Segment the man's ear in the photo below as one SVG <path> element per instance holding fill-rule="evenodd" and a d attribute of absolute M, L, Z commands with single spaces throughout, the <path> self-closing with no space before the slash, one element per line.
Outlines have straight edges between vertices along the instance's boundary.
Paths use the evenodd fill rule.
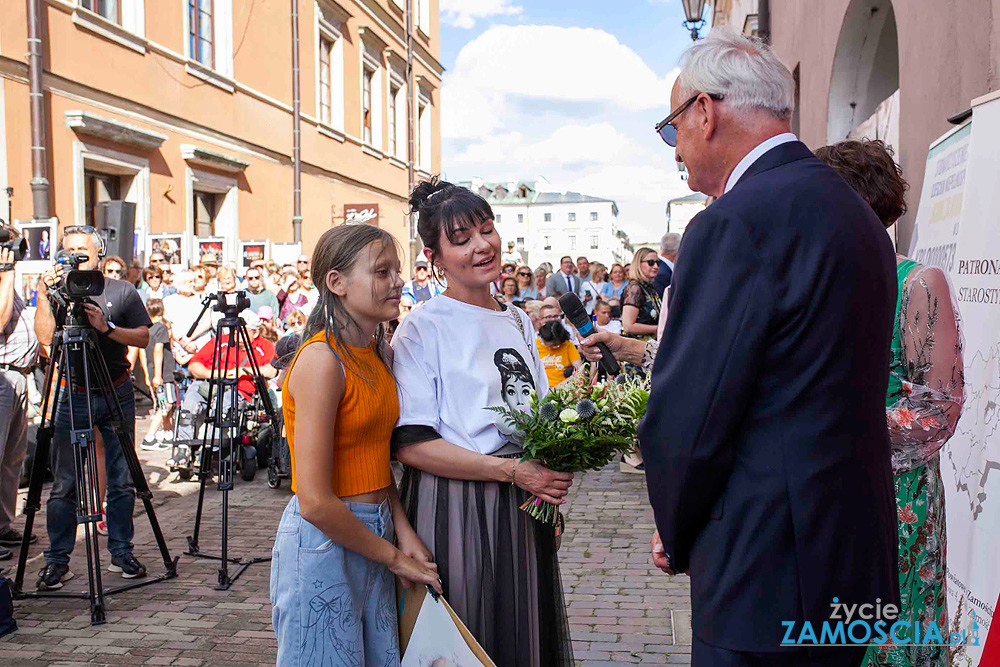
<path fill-rule="evenodd" d="M 338 270 L 330 270 L 325 277 L 325 283 L 328 290 L 339 297 L 343 297 L 346 293 L 347 289 L 345 276 Z"/>
<path fill-rule="evenodd" d="M 699 128 L 703 133 L 704 139 L 707 141 L 711 139 L 717 127 L 719 110 L 715 101 L 707 95 L 702 95 L 696 102 L 699 114 Z"/>

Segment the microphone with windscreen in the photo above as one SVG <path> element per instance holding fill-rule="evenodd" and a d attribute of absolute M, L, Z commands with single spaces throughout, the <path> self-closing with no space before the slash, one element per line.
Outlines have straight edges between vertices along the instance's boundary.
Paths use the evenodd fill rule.
<path fill-rule="evenodd" d="M 581 335 L 585 337 L 597 332 L 582 302 L 576 294 L 570 292 L 559 297 L 559 303 L 565 315 Z M 603 355 L 599 363 L 600 368 L 609 376 L 617 376 L 621 370 L 611 351 L 605 343 L 600 342 L 596 345 Z"/>

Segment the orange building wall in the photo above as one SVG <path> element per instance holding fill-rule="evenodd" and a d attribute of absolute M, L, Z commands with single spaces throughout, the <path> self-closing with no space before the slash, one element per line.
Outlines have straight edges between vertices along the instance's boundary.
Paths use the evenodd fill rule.
<path fill-rule="evenodd" d="M 74 224 L 79 214 L 74 187 L 74 145 L 81 142 L 149 160 L 149 233 L 182 232 L 188 228 L 188 162 L 181 157 L 181 144 L 190 144 L 250 163 L 238 176 L 199 166 L 193 168 L 238 179 L 239 238 L 284 242 L 292 240 L 292 116 L 291 27 L 288 2 L 251 3 L 247 0 L 233 0 L 233 78 L 227 91 L 185 71 L 184 0 L 145 0 L 145 54 L 139 53 L 74 23 L 74 2 L 47 0 L 44 5 L 44 54 L 51 214 L 58 217 L 61 225 Z M 379 23 L 399 19 L 394 30 L 401 33 L 406 22 L 391 0 L 367 0 L 378 20 L 363 7 L 366 0 L 344 0 L 339 5 L 351 15 L 344 29 L 344 140 L 321 133 L 317 126 L 314 12 L 313 0 L 300 1 L 300 36 L 303 247 L 308 250 L 329 225 L 343 223 L 344 204 L 379 204 L 379 224 L 397 236 L 406 255 L 409 251 L 406 223 L 407 171 L 388 159 L 367 154 L 360 144 L 360 26 L 365 26 L 403 60 L 406 49 Z M 30 129 L 26 57 L 27 29 L 24 2 L 0 2 L 0 85 L 4 86 L 8 181 L 14 187 L 13 218 L 31 219 Z M 65 111 L 78 109 L 168 136 L 159 148 L 148 150 L 118 144 L 66 128 Z M 432 117 L 432 172 L 440 170 L 440 65 L 433 60 L 431 69 L 414 59 L 414 74 L 434 82 Z M 415 30 L 416 38 L 436 58 L 439 52 L 436 4 L 432 6 L 431 39 Z M 388 106 L 383 87 L 382 148 L 388 147 Z M 383 68 L 383 85 L 389 73 Z"/>

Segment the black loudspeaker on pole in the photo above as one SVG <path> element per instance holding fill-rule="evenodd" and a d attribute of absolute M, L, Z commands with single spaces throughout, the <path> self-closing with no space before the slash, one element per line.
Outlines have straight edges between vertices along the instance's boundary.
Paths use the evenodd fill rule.
<path fill-rule="evenodd" d="M 122 258 L 127 266 L 131 265 L 134 257 L 134 232 L 136 204 L 132 202 L 111 200 L 97 203 L 95 219 L 96 226 L 105 238 L 105 256 L 116 255 Z"/>

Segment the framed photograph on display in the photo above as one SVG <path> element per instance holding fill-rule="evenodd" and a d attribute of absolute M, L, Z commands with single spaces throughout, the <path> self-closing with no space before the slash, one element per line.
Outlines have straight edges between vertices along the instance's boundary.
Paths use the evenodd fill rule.
<path fill-rule="evenodd" d="M 223 263 L 225 257 L 226 241 L 225 237 L 199 237 L 195 239 L 195 256 L 191 264 L 196 265 L 202 264 L 208 254 L 219 264 Z"/>
<path fill-rule="evenodd" d="M 269 259 L 269 242 L 266 240 L 259 241 L 255 240 L 243 241 L 239 241 L 240 253 L 240 268 L 244 271 L 251 266 L 252 262 Z"/>
<path fill-rule="evenodd" d="M 185 266 L 184 247 L 184 235 L 181 233 L 162 233 L 149 235 L 149 250 L 147 257 L 154 252 L 161 252 L 164 256 L 168 265 L 181 267 Z"/>
<path fill-rule="evenodd" d="M 23 264 L 26 272 L 40 273 L 49 267 L 52 263 L 58 248 L 58 223 L 53 220 L 49 222 L 16 222 L 15 226 L 21 233 L 27 245 L 25 256 L 19 265 Z"/>
<path fill-rule="evenodd" d="M 298 258 L 302 251 L 302 243 L 291 242 L 289 243 L 272 243 L 270 247 L 270 258 L 274 260 L 279 266 L 286 265 L 295 265 Z"/>
<path fill-rule="evenodd" d="M 38 294 L 39 284 L 43 273 L 25 270 L 23 263 L 17 263 L 15 266 L 16 277 L 15 288 L 24 301 L 26 307 L 36 307 Z"/>

